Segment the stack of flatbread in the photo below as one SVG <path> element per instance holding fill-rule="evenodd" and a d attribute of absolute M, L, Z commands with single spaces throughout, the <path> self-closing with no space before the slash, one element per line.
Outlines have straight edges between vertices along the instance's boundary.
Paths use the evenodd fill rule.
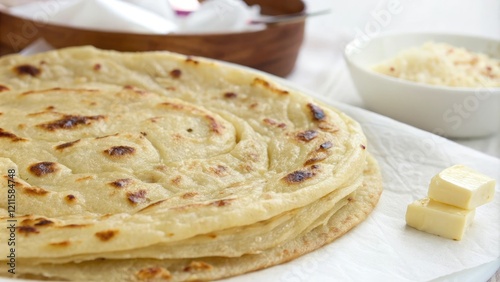
<path fill-rule="evenodd" d="M 0 275 L 19 278 L 92 281 L 175 281 L 220 279 L 286 262 L 329 243 L 363 221 L 376 205 L 382 190 L 381 179 L 377 164 L 369 155 L 367 141 L 358 123 L 339 111 L 279 85 L 272 78 L 213 61 L 163 52 L 145 53 L 124 53 L 98 50 L 91 47 L 78 47 L 48 52 L 27 57 L 16 55 L 0 58 L 0 243 Z M 12 276 L 8 271 L 8 219 L 16 219 L 16 274 Z M 15 170 L 15 218 L 9 218 L 7 194 L 9 171 Z"/>

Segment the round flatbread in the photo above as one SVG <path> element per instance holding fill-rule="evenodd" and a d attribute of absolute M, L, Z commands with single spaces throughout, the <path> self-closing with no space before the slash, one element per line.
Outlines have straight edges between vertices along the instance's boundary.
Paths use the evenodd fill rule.
<path fill-rule="evenodd" d="M 122 53 L 86 47 L 76 47 L 25 57 L 17 55 L 0 58 L 0 173 L 6 178 L 0 185 L 8 191 L 9 171 L 16 171 L 11 183 L 15 189 L 15 213 L 9 211 L 7 193 L 0 194 L 0 216 L 5 225 L 9 219 L 16 219 L 16 251 L 20 274 L 53 275 L 68 273 L 60 278 L 92 280 L 117 278 L 136 279 L 173 275 L 174 280 L 192 279 L 204 264 L 210 265 L 210 274 L 199 279 L 216 279 L 280 263 L 325 244 L 324 234 L 341 234 L 345 232 L 324 232 L 325 225 L 334 230 L 348 230 L 365 218 L 352 211 L 351 219 L 331 222 L 346 210 L 354 209 L 368 215 L 382 190 L 376 163 L 368 160 L 367 141 L 358 123 L 339 111 L 279 85 L 266 76 L 208 60 L 162 52 L 140 53 Z M 276 250 L 295 249 L 300 238 L 309 238 L 312 244 L 295 255 L 277 255 Z M 116 266 L 86 271 L 85 266 L 101 263 L 102 259 Z M 374 196 L 369 199 L 360 198 L 354 204 L 349 201 L 362 195 L 367 186 Z M 11 236 L 8 230 L 1 230 L 0 238 L 3 242 Z M 149 265 L 152 260 L 162 261 L 160 271 Z M 249 267 L 246 257 L 252 257 L 258 267 Z M 0 247 L 0 254 L 4 259 L 11 250 Z M 122 265 L 126 265 L 123 276 L 116 274 Z M 189 270 L 179 272 L 173 265 Z M 229 267 L 217 265 L 219 260 Z"/>

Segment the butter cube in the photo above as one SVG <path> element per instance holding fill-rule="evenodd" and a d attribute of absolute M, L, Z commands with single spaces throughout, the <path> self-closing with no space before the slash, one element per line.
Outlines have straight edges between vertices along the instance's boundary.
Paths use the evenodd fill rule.
<path fill-rule="evenodd" d="M 428 197 L 434 200 L 465 209 L 472 209 L 491 201 L 494 195 L 496 182 L 495 180 L 463 165 L 456 165 L 442 171 L 431 179 L 431 181 L 428 192 Z"/>
<path fill-rule="evenodd" d="M 470 210 L 466 210 L 434 201 L 428 198 L 423 198 L 425 199 L 418 200 L 408 205 L 406 215 L 406 221 L 408 225 L 422 231 L 432 234 L 456 240 L 461 240 L 468 226 L 472 223 L 475 213 L 475 209 Z"/>

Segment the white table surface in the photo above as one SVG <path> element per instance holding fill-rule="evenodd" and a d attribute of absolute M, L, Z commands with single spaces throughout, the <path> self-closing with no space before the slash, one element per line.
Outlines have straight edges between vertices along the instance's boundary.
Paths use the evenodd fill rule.
<path fill-rule="evenodd" d="M 355 0 L 343 1 L 321 0 L 305 0 L 308 9 L 312 11 L 324 8 L 330 8 L 332 13 L 307 19 L 305 39 L 295 69 L 286 79 L 299 86 L 313 91 L 333 101 L 337 101 L 361 107 L 365 107 L 354 86 L 342 55 L 343 48 L 348 42 L 363 35 L 368 36 L 391 32 L 426 31 L 459 33 L 479 35 L 500 39 L 500 0 L 481 0 L 477 1 L 463 0 L 422 0 L 418 1 L 410 0 Z M 465 139 L 453 141 L 493 156 L 500 158 L 500 128 L 496 135 L 479 139 Z M 388 13 L 388 5 L 393 5 L 400 13 Z M 379 20 L 383 24 L 377 23 L 377 15 Z"/>

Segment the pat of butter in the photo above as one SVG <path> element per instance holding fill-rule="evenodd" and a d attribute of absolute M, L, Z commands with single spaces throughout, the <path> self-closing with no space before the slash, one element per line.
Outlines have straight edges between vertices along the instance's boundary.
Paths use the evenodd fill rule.
<path fill-rule="evenodd" d="M 475 213 L 475 209 L 470 210 L 466 210 L 434 201 L 428 198 L 423 198 L 425 199 L 418 200 L 408 205 L 406 216 L 406 221 L 408 225 L 422 231 L 455 240 L 461 240 L 468 226 L 472 223 Z"/>
<path fill-rule="evenodd" d="M 492 200 L 494 195 L 496 181 L 493 179 L 463 165 L 456 165 L 444 170 L 432 178 L 428 192 L 428 197 L 434 200 L 465 209 L 473 209 Z"/>

